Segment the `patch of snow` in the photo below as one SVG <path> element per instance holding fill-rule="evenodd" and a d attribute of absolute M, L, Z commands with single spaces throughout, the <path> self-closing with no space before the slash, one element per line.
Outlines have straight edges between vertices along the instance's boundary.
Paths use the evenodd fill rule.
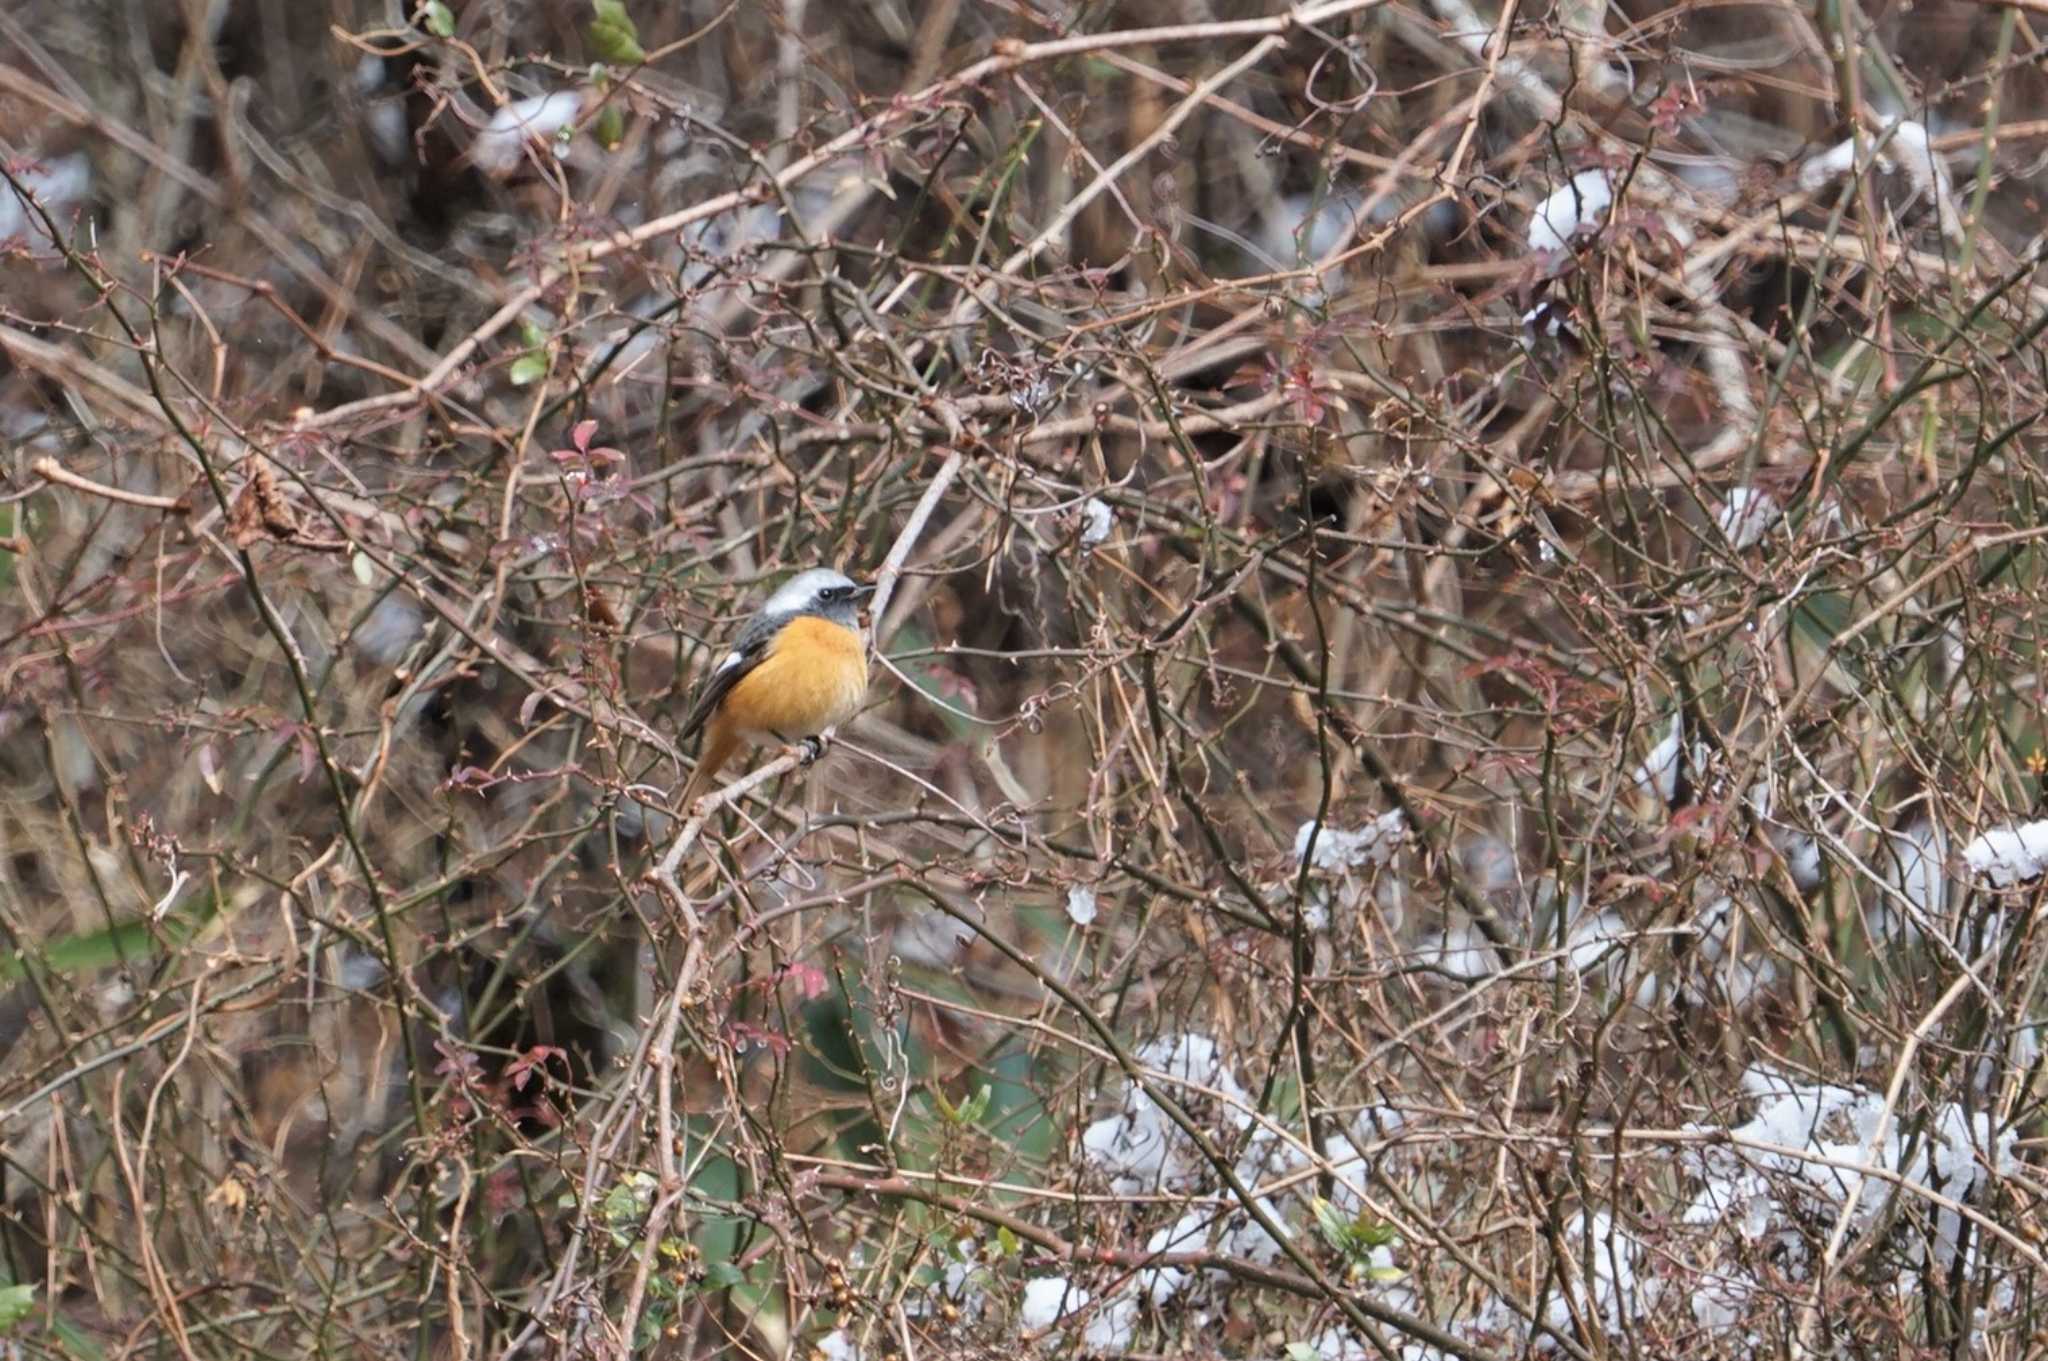
<path fill-rule="evenodd" d="M 1773 843 L 1786 860 L 1788 871 L 1795 885 L 1803 892 L 1810 892 L 1819 887 L 1823 878 L 1821 853 L 1817 840 L 1788 827 L 1773 827 L 1772 832 Z"/>
<path fill-rule="evenodd" d="M 1799 172 L 1799 185 L 1803 192 L 1813 193 L 1823 188 L 1833 179 L 1851 173 L 1855 166 L 1856 142 L 1850 138 L 1825 151 L 1807 159 L 1801 166 Z M 1879 165 L 1886 165 L 1885 160 L 1880 156 Z"/>
<path fill-rule="evenodd" d="M 1903 896 L 1909 906 L 1902 906 L 1890 893 L 1875 894 L 1871 912 L 1871 929 L 1880 939 L 1917 939 L 1932 925 L 1936 930 L 1947 909 L 1947 838 L 1940 826 L 1924 815 L 1915 817 L 1898 830 L 1886 833 L 1876 856 L 1886 884 Z"/>
<path fill-rule="evenodd" d="M 1292 269 L 1302 260 L 1311 265 L 1337 252 L 1359 227 L 1361 202 L 1355 194 L 1335 190 L 1318 197 L 1310 193 L 1282 196 L 1275 211 L 1266 216 L 1260 236 L 1260 253 L 1277 269 Z"/>
<path fill-rule="evenodd" d="M 1782 511 L 1774 499 L 1759 489 L 1745 486 L 1732 489 L 1717 517 L 1717 525 L 1732 547 L 1739 551 L 1760 542 L 1781 517 Z"/>
<path fill-rule="evenodd" d="M 1529 251 L 1541 253 L 1566 251 L 1575 236 L 1583 229 L 1597 228 L 1613 202 L 1613 181 L 1604 169 L 1594 168 L 1579 172 L 1539 204 L 1532 214 L 1527 233 Z"/>
<path fill-rule="evenodd" d="M 1146 1252 L 1156 1254 L 1202 1250 L 1206 1245 L 1209 1226 L 1213 1216 L 1202 1210 L 1189 1210 L 1172 1224 L 1155 1231 L 1147 1240 Z M 1191 1272 L 1178 1267 L 1147 1268 L 1139 1273 L 1137 1283 L 1138 1292 L 1156 1305 L 1164 1305 L 1181 1293 L 1193 1279 Z"/>
<path fill-rule="evenodd" d="M 1107 541 L 1113 531 L 1114 517 L 1111 507 L 1099 498 L 1090 496 L 1082 505 L 1079 543 L 1082 548 L 1093 548 Z"/>
<path fill-rule="evenodd" d="M 1821 850 L 1815 838 L 1788 824 L 1774 820 L 1772 815 L 1774 802 L 1770 780 L 1766 778 L 1751 786 L 1750 803 L 1758 820 L 1764 824 L 1772 844 L 1785 859 L 1790 876 L 1801 892 L 1810 892 L 1821 884 L 1822 872 Z"/>
<path fill-rule="evenodd" d="M 1021 1327 L 1035 1331 L 1049 1329 L 1062 1318 L 1085 1307 L 1090 1297 L 1087 1291 L 1062 1276 L 1036 1278 L 1026 1283 L 1016 1319 Z"/>
<path fill-rule="evenodd" d="M 1102 1304 L 1089 1318 L 1083 1330 L 1082 1343 L 1087 1350 L 1100 1353 L 1122 1353 L 1130 1350 L 1135 1340 L 1140 1304 L 1134 1296 L 1126 1294 Z"/>
<path fill-rule="evenodd" d="M 15 171 L 14 176 L 32 195 L 60 228 L 65 226 L 70 212 L 88 198 L 92 191 L 91 163 L 84 153 L 76 153 L 30 164 Z M 25 204 L 12 185 L 0 180 L 0 241 L 19 236 L 45 237 L 42 216 Z"/>
<path fill-rule="evenodd" d="M 1739 959 L 1735 954 L 1738 918 L 1733 902 L 1725 897 L 1714 900 L 1695 918 L 1696 939 L 1693 952 L 1703 969 L 1718 980 L 1729 1002 L 1737 1008 L 1745 1007 L 1779 978 L 1775 958 L 1754 948 L 1756 941 Z M 1685 991 L 1697 1001 L 1708 1000 L 1698 988 L 1689 985 Z"/>
<path fill-rule="evenodd" d="M 1830 1084 L 1800 1082 L 1759 1064 L 1743 1074 L 1743 1090 L 1757 1105 L 1751 1120 L 1727 1132 L 1731 1139 L 1688 1148 L 1682 1158 L 1701 1186 L 1679 1217 L 1687 1224 L 1716 1226 L 1776 1263 L 1794 1281 L 1813 1266 L 1809 1249 L 1813 1224 L 1827 1222 L 1861 1188 L 1850 1222 L 1852 1234 L 1887 1222 L 1899 1182 L 1914 1205 L 1905 1221 L 1931 1223 L 1934 1262 L 1945 1269 L 1953 1264 L 1962 1236 L 1959 1215 L 1910 1194 L 1916 1186 L 1963 1203 L 1983 1203 L 1989 1179 L 2018 1164 L 2012 1130 L 1999 1131 L 1989 1112 L 1970 1114 L 1950 1103 L 1925 1118 L 1903 1123 L 1876 1092 Z M 1763 1287 L 1746 1276 L 1723 1276 L 1695 1311 L 1701 1321 L 1739 1316 Z M 1901 1244 L 1911 1261 L 1924 1266 L 1926 1239 L 1909 1237 Z M 1873 1165 L 1896 1174 L 1864 1185 L 1863 1165 Z M 1902 1288 L 1915 1289 L 1911 1271 L 1903 1273 Z"/>
<path fill-rule="evenodd" d="M 500 177 L 512 174 L 521 164 L 529 138 L 549 143 L 574 121 L 581 110 L 584 97 L 581 91 L 566 90 L 512 101 L 498 108 L 472 144 L 471 155 L 475 164 L 487 174 Z"/>
<path fill-rule="evenodd" d="M 2048 868 L 2048 821 L 2036 821 L 1986 831 L 1969 842 L 1962 851 L 1964 861 L 1972 873 L 1988 879 L 1993 886 L 2002 888 L 2037 878 Z"/>
<path fill-rule="evenodd" d="M 1196 1156 L 1185 1135 L 1139 1086 L 1127 1084 L 1118 1112 L 1087 1125 L 1082 1136 L 1083 1155 L 1096 1167 L 1110 1176 L 1112 1189 L 1121 1194 L 1188 1188 L 1207 1169 L 1207 1163 Z M 1221 1097 L 1223 1122 L 1232 1130 L 1242 1130 L 1250 1121 L 1251 1100 L 1221 1059 L 1213 1040 L 1197 1033 L 1156 1038 L 1138 1047 L 1133 1056 L 1139 1064 L 1162 1075 L 1169 1084 L 1187 1084 L 1188 1090 L 1175 1094 L 1180 1101 L 1201 1104 Z"/>
<path fill-rule="evenodd" d="M 1635 934 L 1618 911 L 1607 909 L 1582 920 L 1571 930 L 1568 945 L 1569 964 L 1574 971 L 1582 973 L 1598 965 L 1607 964 L 1614 956 L 1624 952 Z"/>
<path fill-rule="evenodd" d="M 1312 819 L 1301 823 L 1294 842 L 1294 856 L 1298 865 L 1310 851 L 1310 841 L 1313 836 L 1313 868 L 1335 872 L 1388 864 L 1406 837 L 1407 825 L 1402 812 L 1396 809 L 1352 831 L 1321 827 Z"/>
<path fill-rule="evenodd" d="M 685 289 L 699 288 L 714 282 L 719 274 L 719 266 L 733 260 L 748 248 L 778 239 L 781 233 L 781 209 L 777 203 L 762 203 L 732 212 L 718 214 L 687 225 L 680 232 L 681 239 L 691 249 L 691 257 L 682 269 L 682 282 Z"/>
<path fill-rule="evenodd" d="M 1429 938 L 1422 948 L 1421 955 L 1424 963 L 1456 978 L 1472 981 L 1487 977 L 1496 971 L 1491 943 L 1468 922 L 1450 926 Z"/>
<path fill-rule="evenodd" d="M 1654 793 L 1667 807 L 1675 800 L 1678 786 L 1679 754 L 1683 737 L 1682 714 L 1674 711 L 1670 721 L 1668 734 L 1657 743 L 1633 774 L 1632 781 L 1637 788 Z"/>
<path fill-rule="evenodd" d="M 1916 195 L 1932 200 L 1943 234 L 1954 234 L 1961 226 L 1955 219 L 1953 187 L 1947 166 L 1940 153 L 1934 149 L 1928 129 L 1918 121 L 1908 119 L 1896 122 L 1892 127 L 1892 143 L 1908 176 L 1914 183 Z"/>

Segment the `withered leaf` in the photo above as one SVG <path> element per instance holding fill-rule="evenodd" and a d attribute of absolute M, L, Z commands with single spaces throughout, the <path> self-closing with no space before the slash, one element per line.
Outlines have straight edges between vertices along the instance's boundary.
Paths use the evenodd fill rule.
<path fill-rule="evenodd" d="M 245 548 L 261 539 L 268 538 L 283 542 L 294 542 L 302 532 L 298 514 L 277 486 L 274 475 L 266 462 L 252 461 L 252 473 L 230 507 L 227 527 L 231 541 L 239 548 Z"/>

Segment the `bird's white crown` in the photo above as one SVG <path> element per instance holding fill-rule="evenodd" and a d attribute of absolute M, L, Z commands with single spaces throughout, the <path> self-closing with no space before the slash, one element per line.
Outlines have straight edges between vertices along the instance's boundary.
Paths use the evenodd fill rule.
<path fill-rule="evenodd" d="M 801 572 L 784 583 L 768 598 L 763 607 L 764 614 L 820 613 L 829 616 L 853 612 L 857 584 L 838 571 L 827 568 L 815 568 Z"/>

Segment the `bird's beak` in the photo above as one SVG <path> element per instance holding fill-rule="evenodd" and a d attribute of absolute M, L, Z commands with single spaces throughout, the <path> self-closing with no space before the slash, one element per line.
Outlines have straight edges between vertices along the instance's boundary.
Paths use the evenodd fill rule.
<path fill-rule="evenodd" d="M 853 588 L 852 595 L 854 600 L 861 601 L 871 599 L 876 589 L 875 583 L 856 583 Z"/>

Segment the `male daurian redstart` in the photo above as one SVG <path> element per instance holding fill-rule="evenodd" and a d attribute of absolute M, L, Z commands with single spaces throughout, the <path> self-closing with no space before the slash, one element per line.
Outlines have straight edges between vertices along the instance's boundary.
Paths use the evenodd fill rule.
<path fill-rule="evenodd" d="M 866 696 L 868 675 L 865 640 L 859 628 L 858 607 L 875 589 L 827 568 L 815 568 L 796 575 L 776 590 L 736 636 L 733 646 L 701 686 L 679 731 L 679 743 L 701 728 L 706 732 L 696 769 L 685 788 L 680 806 L 688 811 L 743 740 L 814 740 L 856 714 Z"/>

